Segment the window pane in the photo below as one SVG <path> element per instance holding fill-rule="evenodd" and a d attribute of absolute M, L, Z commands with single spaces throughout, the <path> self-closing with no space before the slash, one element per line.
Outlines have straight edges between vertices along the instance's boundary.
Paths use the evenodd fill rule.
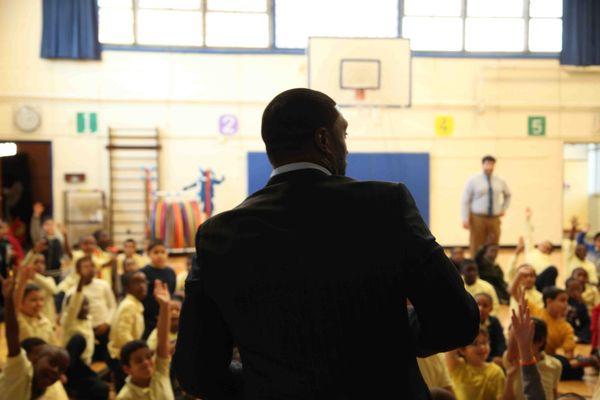
<path fill-rule="evenodd" d="M 461 51 L 462 47 L 462 18 L 427 17 L 404 17 L 402 29 L 404 38 L 409 38 L 412 51 L 413 50 Z"/>
<path fill-rule="evenodd" d="M 254 14 L 224 13 L 212 12 L 206 14 L 206 45 L 216 47 L 269 47 L 269 20 L 267 14 Z"/>
<path fill-rule="evenodd" d="M 187 11 L 168 11 L 146 10 L 139 10 L 137 23 L 138 43 L 143 44 L 172 45 L 192 45 L 197 46 L 202 45 L 202 23 L 201 12 Z"/>
<path fill-rule="evenodd" d="M 213 11 L 230 11 L 253 12 L 267 12 L 267 4 L 266 0 L 208 0 L 207 5 L 208 10 Z"/>
<path fill-rule="evenodd" d="M 560 52 L 562 48 L 562 19 L 530 19 L 529 28 L 529 47 L 530 51 L 549 52 Z"/>
<path fill-rule="evenodd" d="M 173 9 L 180 9 L 195 10 L 199 10 L 201 5 L 201 0 L 138 0 L 139 8 L 150 8 Z"/>
<path fill-rule="evenodd" d="M 492 17 L 518 17 L 523 16 L 523 0 L 467 0 L 467 16 Z"/>
<path fill-rule="evenodd" d="M 133 25 L 133 12 L 131 9 L 109 8 L 99 8 L 99 40 L 101 43 L 124 44 L 134 44 Z"/>
<path fill-rule="evenodd" d="M 307 46 L 309 36 L 350 37 L 397 37 L 398 25 L 398 0 L 381 0 L 370 2 L 362 0 L 330 0 L 326 1 L 314 0 L 276 0 L 275 10 L 277 47 L 288 48 L 303 48 Z"/>
<path fill-rule="evenodd" d="M 120 8 L 127 8 L 131 9 L 132 7 L 132 0 L 98 0 L 98 5 L 101 9 L 103 7 Z"/>
<path fill-rule="evenodd" d="M 404 0 L 404 15 L 411 16 L 460 16 L 461 14 L 462 0 Z"/>
<path fill-rule="evenodd" d="M 465 49 L 468 51 L 524 51 L 524 20 L 517 18 L 466 18 L 466 32 Z"/>
<path fill-rule="evenodd" d="M 562 17 L 563 0 L 530 0 L 530 17 Z"/>

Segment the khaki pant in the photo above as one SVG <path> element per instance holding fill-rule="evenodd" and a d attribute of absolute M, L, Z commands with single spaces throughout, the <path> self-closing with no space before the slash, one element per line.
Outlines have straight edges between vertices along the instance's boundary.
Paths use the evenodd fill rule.
<path fill-rule="evenodd" d="M 498 244 L 501 231 L 500 226 L 501 224 L 500 217 L 495 216 L 495 217 L 482 216 L 474 214 L 470 214 L 470 248 L 471 258 L 475 258 L 476 251 L 486 244 Z"/>

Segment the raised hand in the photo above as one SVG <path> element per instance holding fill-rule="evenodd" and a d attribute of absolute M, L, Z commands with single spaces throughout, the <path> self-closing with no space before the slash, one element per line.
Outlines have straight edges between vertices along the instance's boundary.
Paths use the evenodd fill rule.
<path fill-rule="evenodd" d="M 525 210 L 525 215 L 527 220 L 530 220 L 532 215 L 532 211 L 531 208 L 527 207 Z"/>
<path fill-rule="evenodd" d="M 520 236 L 518 240 L 518 243 L 516 249 L 516 253 L 519 254 L 523 252 L 525 248 L 525 241 L 523 237 L 524 236 Z"/>
<path fill-rule="evenodd" d="M 533 356 L 533 340 L 535 329 L 534 324 L 530 316 L 530 312 L 525 299 L 524 291 L 520 295 L 518 311 L 513 310 L 511 318 L 512 323 L 512 327 L 511 329 L 518 346 L 521 359 L 531 359 Z"/>
<path fill-rule="evenodd" d="M 171 298 L 168 287 L 167 283 L 165 283 L 157 279 L 154 286 L 154 296 L 159 305 L 169 305 Z"/>

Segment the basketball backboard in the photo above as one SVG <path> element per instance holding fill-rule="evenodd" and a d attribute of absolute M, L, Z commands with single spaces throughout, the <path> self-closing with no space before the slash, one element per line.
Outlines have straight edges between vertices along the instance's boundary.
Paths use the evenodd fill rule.
<path fill-rule="evenodd" d="M 378 106 L 383 107 L 409 107 L 411 103 L 411 57 L 409 40 L 397 38 L 348 38 L 310 37 L 307 51 L 308 63 L 308 84 L 309 88 L 321 91 L 329 95 L 342 107 Z"/>

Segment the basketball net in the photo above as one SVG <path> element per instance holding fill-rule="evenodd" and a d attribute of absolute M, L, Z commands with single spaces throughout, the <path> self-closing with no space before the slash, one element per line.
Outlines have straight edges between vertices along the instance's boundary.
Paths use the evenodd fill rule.
<path fill-rule="evenodd" d="M 364 101 L 366 96 L 365 89 L 355 89 L 355 99 L 359 101 Z"/>

